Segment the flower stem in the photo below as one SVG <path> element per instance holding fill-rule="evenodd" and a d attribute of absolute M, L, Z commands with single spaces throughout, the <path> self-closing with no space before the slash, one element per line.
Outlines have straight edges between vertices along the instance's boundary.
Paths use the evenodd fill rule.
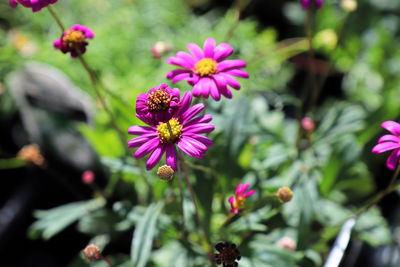
<path fill-rule="evenodd" d="M 48 6 L 47 7 L 50 13 L 55 20 L 56 22 L 64 33 L 65 29 L 65 28 L 61 21 L 57 15 L 51 7 L 50 5 Z"/>
<path fill-rule="evenodd" d="M 182 218 L 182 226 L 183 236 L 186 241 L 187 238 L 187 232 L 185 226 L 184 206 L 184 199 L 182 183 L 182 177 L 180 169 L 178 167 L 178 182 L 180 194 L 180 206 Z"/>
<path fill-rule="evenodd" d="M 114 267 L 112 263 L 111 263 L 109 259 L 103 256 L 101 256 L 101 260 L 102 260 L 107 263 L 109 267 Z"/>
<path fill-rule="evenodd" d="M 241 0 L 236 0 L 235 18 L 233 25 L 231 27 L 225 37 L 225 41 L 228 41 L 232 36 L 239 23 L 241 12 Z"/>
<path fill-rule="evenodd" d="M 191 199 L 194 205 L 195 209 L 195 213 L 198 223 L 202 229 L 204 233 L 205 238 L 208 245 L 208 249 L 211 250 L 212 248 L 211 242 L 206 229 L 200 217 L 197 205 L 196 203 L 194 191 L 189 179 L 188 174 L 187 166 L 186 165 L 182 151 L 179 151 L 180 158 L 182 167 L 184 172 L 185 179 L 190 193 Z"/>
<path fill-rule="evenodd" d="M 306 15 L 305 29 L 308 42 L 309 58 L 308 56 L 309 66 L 309 72 L 311 83 L 312 83 L 311 98 L 309 106 L 309 109 L 314 106 L 317 100 L 318 96 L 318 84 L 316 80 L 315 74 L 315 68 L 314 59 L 315 57 L 313 48 L 312 43 L 311 22 L 311 9 L 308 9 Z"/>
<path fill-rule="evenodd" d="M 393 187 L 393 185 L 397 178 L 400 172 L 400 165 L 399 165 L 393 175 L 387 187 L 380 193 L 376 196 L 371 199 L 373 200 L 367 201 L 367 204 L 359 210 L 356 214 L 357 217 L 363 213 L 367 211 L 372 207 L 379 203 L 383 198 L 384 197 L 395 189 L 395 187 Z"/>

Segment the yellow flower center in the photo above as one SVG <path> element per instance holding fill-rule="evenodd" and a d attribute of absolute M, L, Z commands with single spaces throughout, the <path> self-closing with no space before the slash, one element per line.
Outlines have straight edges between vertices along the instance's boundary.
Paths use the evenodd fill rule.
<path fill-rule="evenodd" d="M 183 126 L 179 123 L 177 119 L 174 118 L 169 120 L 169 121 L 165 123 L 161 123 L 157 126 L 157 130 L 159 138 L 161 143 L 173 143 L 180 139 L 182 135 L 181 131 Z"/>
<path fill-rule="evenodd" d="M 165 90 L 155 90 L 155 91 L 151 93 L 148 97 L 148 100 L 147 105 L 150 111 L 164 111 L 168 109 L 170 105 L 171 99 L 171 98 Z"/>
<path fill-rule="evenodd" d="M 217 68 L 217 64 L 218 65 L 216 61 L 210 58 L 203 58 L 203 59 L 196 63 L 195 67 L 194 68 L 194 73 L 201 77 L 210 77 L 218 72 Z"/>
<path fill-rule="evenodd" d="M 238 210 L 240 210 L 244 209 L 245 205 L 244 207 L 245 202 L 245 198 L 239 196 L 239 197 L 235 199 L 233 203 L 233 207 Z"/>
<path fill-rule="evenodd" d="M 67 30 L 65 35 L 64 35 L 62 39 L 66 44 L 69 48 L 74 49 L 80 48 L 82 45 L 87 43 L 85 40 L 85 36 L 83 32 L 75 30 Z"/>

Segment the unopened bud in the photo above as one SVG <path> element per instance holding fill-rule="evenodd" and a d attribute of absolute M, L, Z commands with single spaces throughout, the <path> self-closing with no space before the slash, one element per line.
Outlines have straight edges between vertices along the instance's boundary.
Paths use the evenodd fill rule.
<path fill-rule="evenodd" d="M 39 146 L 35 144 L 30 144 L 32 145 L 27 145 L 22 148 L 17 154 L 17 158 L 19 158 L 25 161 L 30 162 L 38 166 L 42 167 L 46 166 L 45 165 L 44 159 L 39 149 Z"/>
<path fill-rule="evenodd" d="M 281 203 L 285 203 L 290 201 L 292 199 L 293 195 L 293 193 L 290 188 L 286 187 L 281 187 L 278 191 L 276 195 Z"/>
<path fill-rule="evenodd" d="M 100 250 L 97 246 L 93 244 L 89 244 L 83 251 L 83 253 L 87 261 L 95 261 L 101 258 Z"/>
<path fill-rule="evenodd" d="M 159 167 L 157 173 L 157 174 L 161 180 L 163 180 L 167 182 L 171 181 L 173 177 L 174 173 L 174 171 L 171 167 L 167 165 L 162 165 L 164 166 Z"/>
<path fill-rule="evenodd" d="M 290 250 L 292 251 L 296 249 L 296 245 L 294 241 L 290 238 L 288 237 L 285 237 L 281 238 L 278 242 L 278 246 L 284 249 Z"/>
<path fill-rule="evenodd" d="M 357 8 L 357 2 L 354 0 L 343 0 L 341 4 L 342 9 L 348 12 L 352 12 L 356 10 Z"/>
<path fill-rule="evenodd" d="M 151 46 L 151 53 L 152 53 L 154 58 L 159 59 L 166 53 L 172 51 L 172 46 L 167 43 L 160 41 L 158 42 L 157 42 Z"/>
<path fill-rule="evenodd" d="M 85 171 L 82 175 L 82 182 L 86 184 L 92 184 L 95 178 L 95 177 L 94 173 L 90 170 Z"/>
<path fill-rule="evenodd" d="M 314 122 L 311 118 L 307 117 L 306 117 L 301 120 L 301 124 L 302 128 L 306 130 L 307 131 L 311 131 L 313 130 L 315 126 Z"/>

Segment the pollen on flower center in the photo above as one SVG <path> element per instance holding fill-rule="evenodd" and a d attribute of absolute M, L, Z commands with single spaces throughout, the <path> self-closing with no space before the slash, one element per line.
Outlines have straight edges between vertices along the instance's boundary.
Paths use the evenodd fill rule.
<path fill-rule="evenodd" d="M 159 138 L 161 143 L 173 143 L 180 139 L 182 135 L 181 131 L 183 126 L 178 122 L 178 120 L 173 118 L 173 119 L 168 120 L 170 121 L 166 123 L 161 123 L 157 126 L 157 130 Z"/>
<path fill-rule="evenodd" d="M 216 61 L 210 58 L 203 58 L 203 59 L 196 63 L 195 67 L 194 68 L 194 73 L 201 77 L 205 77 L 207 76 L 209 77 L 218 72 L 217 68 L 217 64 L 218 65 Z"/>
<path fill-rule="evenodd" d="M 156 90 L 148 96 L 148 100 L 147 105 L 150 111 L 164 111 L 168 109 L 170 107 L 171 97 L 165 90 Z"/>
<path fill-rule="evenodd" d="M 83 32 L 82 31 L 74 30 L 67 30 L 62 38 L 62 40 L 69 48 L 76 49 L 80 48 L 87 43 L 85 40 L 85 36 Z"/>
<path fill-rule="evenodd" d="M 239 197 L 236 198 L 233 204 L 233 207 L 238 210 L 240 210 L 244 209 L 245 198 L 239 196 Z"/>

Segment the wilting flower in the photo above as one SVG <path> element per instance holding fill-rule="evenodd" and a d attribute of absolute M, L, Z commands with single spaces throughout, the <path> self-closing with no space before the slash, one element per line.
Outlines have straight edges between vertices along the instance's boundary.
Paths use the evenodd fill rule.
<path fill-rule="evenodd" d="M 239 91 L 241 85 L 233 76 L 244 78 L 250 77 L 247 72 L 240 69 L 246 67 L 246 63 L 242 60 L 223 60 L 233 53 L 233 49 L 228 43 L 222 43 L 215 47 L 216 41 L 212 38 L 208 38 L 205 42 L 202 50 L 197 44 L 189 43 L 187 48 L 191 54 L 181 51 L 177 52 L 174 57 L 169 57 L 166 62 L 184 68 L 171 71 L 167 74 L 167 79 L 172 79 L 172 84 L 182 80 L 187 80 L 187 83 L 193 86 L 193 96 L 198 97 L 202 96 L 206 99 L 211 94 L 212 98 L 218 101 L 221 95 L 231 99 L 232 94 L 227 85 Z"/>
<path fill-rule="evenodd" d="M 400 124 L 393 121 L 386 121 L 381 124 L 381 126 L 392 134 L 384 135 L 378 140 L 378 144 L 373 147 L 372 152 L 375 153 L 382 153 L 391 150 L 393 150 L 386 162 L 386 166 L 393 171 L 396 167 L 400 157 Z"/>
<path fill-rule="evenodd" d="M 290 201 L 292 199 L 293 195 L 293 193 L 291 189 L 287 187 L 282 187 L 277 191 L 276 195 L 278 199 L 281 203 L 285 203 Z"/>
<path fill-rule="evenodd" d="M 57 0 L 10 0 L 10 5 L 13 7 L 17 7 L 18 4 L 20 4 L 25 7 L 27 8 L 31 8 L 33 12 L 37 12 L 41 10 L 42 8 L 46 7 L 51 4 L 53 4 L 57 2 Z"/>
<path fill-rule="evenodd" d="M 184 152 L 189 155 L 196 158 L 202 158 L 204 153 L 207 151 L 207 147 L 214 143 L 208 138 L 198 134 L 208 133 L 214 130 L 214 125 L 208 123 L 212 120 L 212 115 L 204 115 L 196 117 L 204 108 L 203 104 L 197 104 L 189 108 L 192 100 L 192 96 L 191 92 L 186 92 L 183 97 L 178 110 L 174 113 L 173 117 L 166 122 L 152 123 L 148 123 L 150 127 L 146 126 L 130 126 L 127 132 L 132 135 L 140 135 L 127 143 L 130 148 L 139 147 L 135 153 L 135 158 L 138 159 L 150 154 L 146 164 L 147 170 L 152 169 L 160 160 L 164 153 L 166 154 L 166 162 L 175 172 L 177 169 L 177 157 L 175 149 L 175 144 Z"/>
<path fill-rule="evenodd" d="M 228 200 L 231 205 L 231 207 L 230 212 L 234 212 L 236 214 L 241 210 L 243 210 L 244 209 L 245 199 L 250 196 L 254 194 L 254 190 L 249 190 L 248 192 L 244 192 L 248 189 L 249 185 L 250 184 L 246 184 L 242 185 L 241 182 L 237 187 L 235 193 L 235 197 L 230 197 L 229 200 Z"/>
<path fill-rule="evenodd" d="M 89 28 L 82 25 L 76 24 L 65 31 L 59 39 L 53 42 L 54 48 L 60 50 L 64 53 L 71 52 L 71 57 L 75 58 L 80 54 L 84 54 L 86 50 L 86 46 L 88 45 L 87 38 L 92 39 L 94 35 L 93 31 Z"/>
<path fill-rule="evenodd" d="M 89 244 L 83 251 L 83 253 L 86 259 L 87 260 L 91 262 L 91 261 L 95 261 L 101 258 L 100 250 L 99 247 L 93 244 Z"/>
<path fill-rule="evenodd" d="M 315 2 L 317 9 L 321 8 L 323 4 L 323 0 L 302 0 L 302 8 L 306 10 L 310 8 L 312 2 Z"/>
<path fill-rule="evenodd" d="M 178 110 L 180 101 L 180 93 L 178 88 L 171 89 L 165 84 L 160 85 L 160 86 L 152 88 L 149 92 L 145 94 L 143 93 L 138 96 L 136 104 L 136 113 L 139 119 L 140 119 L 148 124 L 156 124 L 161 121 L 161 122 L 165 122 L 172 118 L 173 114 Z"/>
<path fill-rule="evenodd" d="M 235 267 L 239 264 L 235 261 L 238 260 L 238 261 L 241 259 L 240 252 L 235 244 L 227 242 L 220 242 L 215 245 L 215 249 L 220 253 L 218 254 L 214 254 L 214 257 L 215 261 L 218 265 L 222 264 L 223 266 L 224 267 Z"/>

